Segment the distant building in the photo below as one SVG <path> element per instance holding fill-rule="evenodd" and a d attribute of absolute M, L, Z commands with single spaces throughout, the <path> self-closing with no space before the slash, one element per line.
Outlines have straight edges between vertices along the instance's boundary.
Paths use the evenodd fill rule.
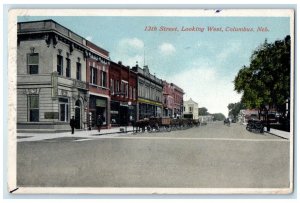
<path fill-rule="evenodd" d="M 174 117 L 181 116 L 183 112 L 183 97 L 184 93 L 182 89 L 177 86 L 173 83 L 168 83 L 167 81 L 163 81 L 163 116 Z"/>
<path fill-rule="evenodd" d="M 174 96 L 174 90 L 170 83 L 163 81 L 163 116 L 168 117 L 173 117 L 174 105 L 174 99 L 173 94 Z"/>
<path fill-rule="evenodd" d="M 131 70 L 129 66 L 125 66 L 120 62 L 116 63 L 111 61 L 110 66 L 110 84 L 111 106 L 111 112 L 110 110 L 111 118 L 111 124 L 115 126 L 125 125 L 129 123 L 130 119 L 136 120 L 136 112 L 137 98 L 136 94 L 137 88 L 137 76 L 135 72 Z"/>
<path fill-rule="evenodd" d="M 190 98 L 189 100 L 185 101 L 184 102 L 184 108 L 183 117 L 188 118 L 197 119 L 199 118 L 198 113 L 198 103 L 194 101 Z"/>
<path fill-rule="evenodd" d="M 132 69 L 137 75 L 137 86 L 138 90 L 137 101 L 137 119 L 140 119 L 152 117 L 158 117 L 162 116 L 162 100 L 163 84 L 162 80 L 158 78 L 154 75 L 150 74 L 148 66 L 144 66 L 144 68 L 141 68 L 137 65 L 132 68 Z"/>
<path fill-rule="evenodd" d="M 173 83 L 171 83 L 171 86 L 173 90 L 173 96 L 174 100 L 173 109 L 173 113 L 174 117 L 182 116 L 183 112 L 183 97 L 184 93 L 183 89 L 182 89 Z"/>
<path fill-rule="evenodd" d="M 86 45 L 86 40 L 70 30 L 52 20 L 45 20 L 41 21 L 21 22 L 17 24 L 17 127 L 18 131 L 57 131 L 70 129 L 69 122 L 71 117 L 75 115 L 77 129 L 81 129 L 85 127 L 86 121 L 86 111 L 88 104 L 88 85 L 86 81 L 86 62 L 89 51 Z"/>
<path fill-rule="evenodd" d="M 259 116 L 258 114 L 258 110 L 254 109 L 241 109 L 238 115 L 238 122 L 241 123 L 246 123 L 249 121 L 247 120 L 253 119 L 257 120 Z"/>

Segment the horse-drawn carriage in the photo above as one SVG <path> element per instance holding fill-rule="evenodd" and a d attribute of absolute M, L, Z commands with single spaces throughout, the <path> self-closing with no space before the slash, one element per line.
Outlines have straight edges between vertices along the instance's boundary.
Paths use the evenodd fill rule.
<path fill-rule="evenodd" d="M 195 119 L 191 119 L 179 118 L 175 119 L 168 117 L 149 117 L 151 118 L 147 118 L 136 121 L 133 125 L 134 129 L 135 127 L 135 132 L 141 132 L 139 131 L 146 132 L 144 131 L 153 132 L 165 131 L 169 132 L 172 130 L 180 130 L 189 128 L 199 126 L 200 124 L 199 120 Z"/>
<path fill-rule="evenodd" d="M 144 132 L 146 131 L 150 132 L 157 131 L 162 131 L 164 130 L 169 132 L 171 129 L 171 125 L 170 127 L 171 122 L 171 118 L 159 117 L 149 117 L 151 118 L 147 118 L 136 121 L 134 126 L 136 132 L 140 131 Z"/>

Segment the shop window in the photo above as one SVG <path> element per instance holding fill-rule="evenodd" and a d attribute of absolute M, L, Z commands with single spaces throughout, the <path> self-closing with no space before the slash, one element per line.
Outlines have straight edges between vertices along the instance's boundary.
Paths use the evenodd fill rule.
<path fill-rule="evenodd" d="M 68 122 L 69 120 L 69 108 L 68 99 L 66 98 L 59 98 L 59 120 L 61 121 Z"/>
<path fill-rule="evenodd" d="M 28 98 L 28 120 L 31 122 L 38 122 L 39 120 L 39 96 L 37 95 L 29 95 Z"/>

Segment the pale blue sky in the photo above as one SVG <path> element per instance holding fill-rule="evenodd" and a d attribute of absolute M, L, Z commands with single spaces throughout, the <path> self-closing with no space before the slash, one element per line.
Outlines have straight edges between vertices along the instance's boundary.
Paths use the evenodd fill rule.
<path fill-rule="evenodd" d="M 146 63 L 149 67 L 151 73 L 155 73 L 157 77 L 173 82 L 183 88 L 186 93 L 185 99 L 191 98 L 199 104 L 199 107 L 207 107 L 210 113 L 222 112 L 227 115 L 227 105 L 231 102 L 238 102 L 241 95 L 236 94 L 233 89 L 233 83 L 234 77 L 242 66 L 249 64 L 249 58 L 254 49 L 262 43 L 266 39 L 271 42 L 277 39 L 282 39 L 289 34 L 289 18 L 273 17 L 77 17 L 59 17 L 55 16 L 41 17 L 26 16 L 17 18 L 19 22 L 37 20 L 52 19 L 83 37 L 88 38 L 94 43 L 109 51 L 111 59 L 115 61 L 121 60 L 126 65 L 134 66 L 137 60 L 141 67 L 144 63 L 144 51 L 145 53 Z M 155 26 L 158 28 L 161 26 L 176 27 L 180 30 L 182 26 L 187 27 L 192 26 L 203 27 L 207 29 L 208 26 L 222 27 L 252 27 L 256 30 L 257 26 L 268 27 L 269 32 L 207 32 L 207 30 L 203 32 L 161 32 L 157 31 L 149 32 L 144 31 L 145 26 Z"/>

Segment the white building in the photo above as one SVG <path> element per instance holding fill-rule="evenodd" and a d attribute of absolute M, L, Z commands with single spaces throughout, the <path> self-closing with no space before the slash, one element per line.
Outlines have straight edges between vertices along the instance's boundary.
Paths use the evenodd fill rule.
<path fill-rule="evenodd" d="M 238 122 L 244 124 L 246 124 L 247 123 L 249 119 L 258 119 L 258 110 L 254 109 L 243 109 L 241 110 L 240 111 L 238 117 Z"/>
<path fill-rule="evenodd" d="M 188 101 L 184 101 L 184 108 L 183 117 L 188 118 L 199 119 L 198 110 L 198 103 L 194 101 L 190 98 Z"/>
<path fill-rule="evenodd" d="M 86 82 L 86 61 L 88 50 L 85 39 L 52 20 L 39 21 L 25 22 L 18 23 L 17 50 L 17 127 L 18 131 L 54 131 L 70 130 L 69 122 L 71 117 L 74 116 L 76 121 L 75 128 L 79 129 L 83 128 L 86 121 L 86 114 L 85 110 L 88 104 L 88 86 Z"/>

